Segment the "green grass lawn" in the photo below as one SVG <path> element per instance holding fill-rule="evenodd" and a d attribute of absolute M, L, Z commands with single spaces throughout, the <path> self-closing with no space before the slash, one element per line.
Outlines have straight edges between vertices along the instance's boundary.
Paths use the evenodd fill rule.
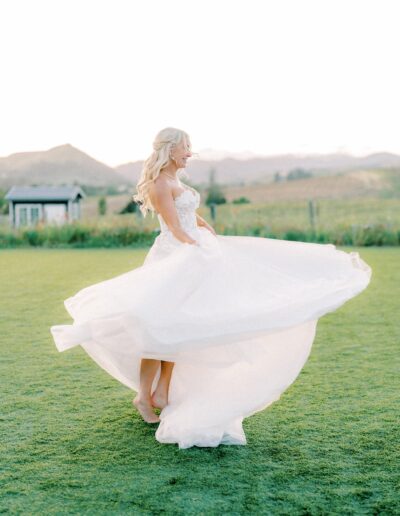
<path fill-rule="evenodd" d="M 312 353 L 296 382 L 271 407 L 245 420 L 248 446 L 241 446 L 179 450 L 177 445 L 161 445 L 154 439 L 155 427 L 144 423 L 131 406 L 132 392 L 99 368 L 80 347 L 61 353 L 56 350 L 49 329 L 51 325 L 71 322 L 62 301 L 85 286 L 114 276 L 142 264 L 146 250 L 71 250 L 21 249 L 0 251 L 1 305 L 1 360 L 0 364 L 1 404 L 0 424 L 1 472 L 0 512 L 15 514 L 302 514 L 400 514 L 399 489 L 399 414 L 400 361 L 399 348 L 400 248 L 363 248 L 357 249 L 374 270 L 369 288 L 336 311 L 320 319 Z"/>

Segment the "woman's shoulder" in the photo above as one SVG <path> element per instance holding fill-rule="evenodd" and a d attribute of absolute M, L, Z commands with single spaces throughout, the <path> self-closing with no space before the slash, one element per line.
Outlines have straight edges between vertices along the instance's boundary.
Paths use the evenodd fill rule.
<path fill-rule="evenodd" d="M 152 205 L 157 209 L 159 199 L 172 194 L 172 190 L 171 186 L 165 178 L 160 176 L 154 180 L 150 182 L 148 189 L 148 195 L 150 199 Z"/>
<path fill-rule="evenodd" d="M 167 180 L 166 178 L 159 176 L 157 178 L 152 181 L 151 182 L 149 186 L 149 193 L 155 194 L 156 195 L 162 193 L 171 191 L 171 186 Z"/>

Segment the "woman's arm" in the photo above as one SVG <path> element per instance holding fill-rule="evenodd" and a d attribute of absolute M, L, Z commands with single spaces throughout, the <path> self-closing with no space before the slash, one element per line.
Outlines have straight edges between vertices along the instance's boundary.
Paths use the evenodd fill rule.
<path fill-rule="evenodd" d="M 207 221 L 198 214 L 196 212 L 197 225 L 201 227 L 205 227 L 207 229 L 215 235 L 216 235 L 216 233 L 214 229 L 207 223 Z"/>

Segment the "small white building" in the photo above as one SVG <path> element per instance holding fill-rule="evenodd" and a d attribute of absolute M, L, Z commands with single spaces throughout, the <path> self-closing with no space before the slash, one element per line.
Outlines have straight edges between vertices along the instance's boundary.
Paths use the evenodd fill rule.
<path fill-rule="evenodd" d="M 51 186 L 43 185 L 41 186 L 13 186 L 7 193 L 5 197 L 9 202 L 9 211 L 10 223 L 13 227 L 28 226 L 32 226 L 40 222 L 47 223 L 63 224 L 80 218 L 81 214 L 80 200 L 87 196 L 79 186 Z"/>

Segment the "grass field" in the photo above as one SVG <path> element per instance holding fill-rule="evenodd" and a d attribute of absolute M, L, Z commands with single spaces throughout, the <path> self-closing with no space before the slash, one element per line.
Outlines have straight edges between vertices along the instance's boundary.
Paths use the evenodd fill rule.
<path fill-rule="evenodd" d="M 104 372 L 79 347 L 59 354 L 49 332 L 50 325 L 70 322 L 62 301 L 80 288 L 127 271 L 143 262 L 147 250 L 56 250 L 36 249 L 2 250 L 0 255 L 1 301 L 1 352 L 0 377 L 2 398 L 0 419 L 1 473 L 0 512 L 14 514 L 286 514 L 294 515 L 351 514 L 400 515 L 399 489 L 400 431 L 399 372 L 400 368 L 399 341 L 400 250 L 396 248 L 363 248 L 358 251 L 374 270 L 369 288 L 336 311 L 320 319 L 311 356 L 297 380 L 274 405 L 244 421 L 248 446 L 180 450 L 174 445 L 161 445 L 154 438 L 155 428 L 145 424 L 131 408 L 132 392 Z"/>
<path fill-rule="evenodd" d="M 304 228 L 309 227 L 309 212 L 308 199 L 272 200 L 267 201 L 255 201 L 248 204 L 234 204 L 230 203 L 218 205 L 216 209 L 216 222 L 220 225 L 230 225 L 234 224 L 240 229 L 255 223 L 260 223 L 268 226 L 275 230 L 290 227 Z M 384 199 L 369 197 L 363 198 L 339 199 L 316 199 L 318 214 L 316 221 L 318 227 L 326 229 L 346 224 L 387 224 L 400 228 L 400 199 Z M 150 214 L 145 218 L 131 214 L 117 215 L 110 210 L 108 215 L 99 218 L 94 210 L 94 216 L 82 219 L 84 223 L 100 226 L 121 226 L 134 225 L 141 228 L 154 229 L 159 227 L 156 215 L 153 219 Z M 205 205 L 203 200 L 197 212 L 211 223 L 210 209 Z M 313 198 L 311 191 L 308 197 Z M 123 206 L 128 201 L 124 199 Z"/>

